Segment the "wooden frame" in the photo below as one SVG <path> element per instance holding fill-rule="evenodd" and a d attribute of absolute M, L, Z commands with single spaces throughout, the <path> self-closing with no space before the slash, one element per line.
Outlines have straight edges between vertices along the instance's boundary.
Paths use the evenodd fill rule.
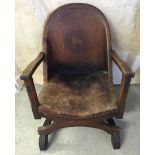
<path fill-rule="evenodd" d="M 116 64 L 119 68 L 121 70 L 122 74 L 121 86 L 118 100 L 119 112 L 117 118 L 123 118 L 123 115 L 125 106 L 125 102 L 127 95 L 130 83 L 132 77 L 134 77 L 135 73 L 131 70 L 123 60 L 122 61 L 113 49 L 112 55 L 111 53 L 112 57 L 112 59 Z"/>
<path fill-rule="evenodd" d="M 56 118 L 54 119 L 56 123 L 51 124 L 52 120 L 52 118 L 48 119 L 46 119 L 44 124 L 43 127 L 38 127 L 38 132 L 40 136 L 39 141 L 39 145 L 41 150 L 45 150 L 47 149 L 48 139 L 48 135 L 57 129 L 63 128 L 65 127 L 82 126 L 98 128 L 103 130 L 110 134 L 111 134 L 113 147 L 115 149 L 120 148 L 120 131 L 121 131 L 119 127 L 117 127 L 112 118 L 114 116 L 106 116 L 102 118 L 96 118 L 93 122 L 93 119 L 89 120 L 76 120 L 76 122 L 73 120 L 69 120 Z M 24 70 L 22 76 L 21 74 L 21 79 L 24 80 L 28 95 L 30 100 L 33 113 L 35 119 L 39 119 L 42 117 L 41 116 L 38 111 L 38 106 L 39 104 L 32 76 L 35 70 L 41 62 L 45 56 L 45 55 L 42 51 L 35 60 Z M 122 72 L 122 76 L 121 85 L 118 102 L 119 109 L 119 113 L 113 115 L 119 118 L 123 118 L 123 115 L 125 106 L 125 102 L 127 95 L 131 78 L 134 76 L 134 72 L 127 66 L 125 62 L 120 59 L 117 54 L 113 51 L 111 57 L 112 55 L 112 59 L 120 69 Z M 106 120 L 108 120 L 108 123 L 105 123 Z M 105 121 L 100 121 L 103 120 Z"/>
<path fill-rule="evenodd" d="M 121 129 L 115 123 L 113 117 L 119 118 L 123 118 L 124 111 L 125 107 L 125 103 L 130 83 L 131 78 L 134 77 L 134 72 L 127 66 L 125 62 L 121 60 L 114 50 L 111 50 L 110 39 L 110 31 L 108 25 L 106 27 L 109 43 L 108 41 L 109 59 L 109 66 L 108 64 L 109 70 L 109 79 L 113 80 L 112 79 L 112 66 L 111 64 L 113 60 L 122 72 L 122 77 L 120 90 L 117 105 L 118 103 L 118 112 L 108 114 L 91 118 L 79 119 L 71 118 L 46 116 L 39 113 L 38 108 L 40 104 L 38 100 L 37 94 L 35 88 L 32 76 L 36 69 L 43 60 L 44 62 L 44 83 L 48 82 L 48 72 L 47 74 L 48 68 L 47 61 L 48 57 L 47 48 L 47 31 L 48 33 L 47 25 L 45 25 L 43 41 L 43 52 L 41 52 L 23 72 L 20 79 L 24 80 L 24 81 L 27 91 L 31 104 L 33 114 L 35 119 L 39 119 L 42 117 L 46 118 L 45 122 L 44 122 L 43 126 L 38 128 L 38 132 L 40 136 L 39 140 L 39 144 L 40 150 L 46 150 L 48 145 L 48 135 L 58 129 L 67 127 L 80 126 L 91 127 L 100 129 L 105 131 L 110 134 L 111 134 L 111 139 L 114 150 L 120 148 L 120 135 Z M 85 3 L 86 7 L 90 7 L 91 6 L 86 4 Z M 106 25 L 108 24 L 106 20 L 105 18 Z M 80 5 L 82 4 L 77 4 Z"/>
<path fill-rule="evenodd" d="M 21 80 L 24 80 L 24 83 L 26 87 L 28 94 L 30 100 L 33 113 L 35 119 L 39 119 L 41 118 L 38 112 L 38 108 L 39 104 L 36 91 L 35 88 L 32 76 L 34 72 L 45 56 L 46 55 L 42 52 L 40 52 L 40 53 L 36 59 L 30 63 L 22 73 L 21 77 L 20 75 Z"/>

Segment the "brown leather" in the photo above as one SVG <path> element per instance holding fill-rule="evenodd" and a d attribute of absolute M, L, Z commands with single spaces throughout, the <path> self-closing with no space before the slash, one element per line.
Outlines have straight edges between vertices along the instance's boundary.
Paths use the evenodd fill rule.
<path fill-rule="evenodd" d="M 39 96 L 39 101 L 41 105 L 39 107 L 39 112 L 43 114 L 44 115 L 56 116 L 61 117 L 61 116 L 65 117 L 69 117 L 74 118 L 72 117 L 81 118 L 86 118 L 95 116 L 99 115 L 103 115 L 114 112 L 117 112 L 118 108 L 116 103 L 117 99 L 113 86 L 109 80 L 109 79 L 106 73 L 98 72 L 99 73 L 94 73 L 87 76 L 64 77 L 60 76 L 55 76 L 52 80 L 47 83 L 43 85 L 41 92 Z"/>
<path fill-rule="evenodd" d="M 51 74 L 51 73 L 56 72 L 62 74 L 72 74 L 70 75 L 88 74 L 93 72 L 97 70 L 101 70 L 108 71 L 108 64 L 110 57 L 109 58 L 110 40 L 110 34 L 108 24 L 104 16 L 101 11 L 94 7 L 90 5 L 86 4 L 78 4 L 69 4 L 61 7 L 54 11 L 49 17 L 46 24 L 44 32 L 44 43 L 46 42 L 46 45 L 44 44 L 44 49 L 46 53 L 47 62 L 45 62 L 48 67 L 44 67 L 44 72 L 48 72 L 47 73 L 48 78 Z"/>

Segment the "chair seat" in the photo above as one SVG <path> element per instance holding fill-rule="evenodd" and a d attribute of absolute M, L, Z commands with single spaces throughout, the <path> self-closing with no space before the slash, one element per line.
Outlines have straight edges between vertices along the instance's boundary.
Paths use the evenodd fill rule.
<path fill-rule="evenodd" d="M 45 116 L 49 115 L 55 117 L 53 116 L 59 117 L 84 118 L 95 117 L 98 115 L 104 115 L 117 112 L 118 108 L 117 105 L 117 98 L 112 84 L 109 80 L 107 74 L 102 72 L 99 72 L 88 75 L 75 77 L 55 75 L 48 83 L 44 84 L 38 98 L 39 98 L 39 102 L 40 104 L 39 108 L 39 112 Z"/>

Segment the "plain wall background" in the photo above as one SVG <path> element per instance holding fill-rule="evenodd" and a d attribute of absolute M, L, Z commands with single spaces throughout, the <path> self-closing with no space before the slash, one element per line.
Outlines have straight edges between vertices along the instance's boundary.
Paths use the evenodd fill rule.
<path fill-rule="evenodd" d="M 58 7 L 64 4 L 71 3 L 88 3 L 93 5 L 99 8 L 105 15 L 108 19 L 111 31 L 112 41 L 112 45 L 120 57 L 127 62 L 127 63 L 136 73 L 135 77 L 132 81 L 132 83 L 140 83 L 140 60 L 139 55 L 140 57 L 139 44 L 139 0 L 109 0 L 111 1 L 103 0 L 44 0 L 16 0 L 16 31 L 16 49 L 15 47 L 16 53 L 16 78 L 18 83 L 18 79 L 19 75 L 24 68 L 35 58 L 42 49 L 42 33 L 45 21 L 49 13 L 50 13 Z M 34 74 L 34 82 L 39 84 L 43 84 L 42 70 L 42 66 L 41 64 Z M 116 84 L 120 83 L 121 74 L 118 68 L 113 64 L 114 82 Z"/>

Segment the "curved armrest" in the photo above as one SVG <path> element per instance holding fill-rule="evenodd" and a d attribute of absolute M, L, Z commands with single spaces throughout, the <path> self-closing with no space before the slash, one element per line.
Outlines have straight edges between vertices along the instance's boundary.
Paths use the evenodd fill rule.
<path fill-rule="evenodd" d="M 26 88 L 29 98 L 31 105 L 32 110 L 34 118 L 36 119 L 40 119 L 41 117 L 38 111 L 39 102 L 38 99 L 34 84 L 32 76 L 34 72 L 41 62 L 45 56 L 45 53 L 41 52 L 40 53 L 26 68 L 22 73 L 21 77 L 20 75 L 21 80 L 24 80 L 24 85 L 25 83 Z"/>
<path fill-rule="evenodd" d="M 26 80 L 30 78 L 30 76 L 31 78 L 34 72 L 41 62 L 45 56 L 45 53 L 44 52 L 40 52 L 38 56 L 25 68 L 20 77 L 22 81 L 23 80 Z"/>
<path fill-rule="evenodd" d="M 124 111 L 125 107 L 125 102 L 127 97 L 128 91 L 130 84 L 131 78 L 134 77 L 135 73 L 130 69 L 124 61 L 119 58 L 117 54 L 113 51 L 112 54 L 112 59 L 116 64 L 118 66 L 122 73 L 122 77 L 120 90 L 119 95 L 118 102 L 118 106 L 119 112 L 117 118 L 121 118 L 119 119 L 123 118 Z"/>
<path fill-rule="evenodd" d="M 134 77 L 135 73 L 131 70 L 133 69 L 130 69 L 124 61 L 120 59 L 118 55 L 117 56 L 116 52 L 113 51 L 112 54 L 112 59 L 116 64 L 124 75 L 130 77 Z"/>

